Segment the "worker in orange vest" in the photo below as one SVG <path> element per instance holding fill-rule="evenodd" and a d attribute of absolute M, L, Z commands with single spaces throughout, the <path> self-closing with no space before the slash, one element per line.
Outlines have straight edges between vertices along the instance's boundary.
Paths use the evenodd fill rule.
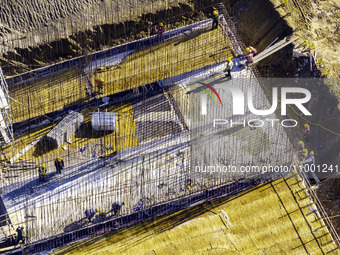
<path fill-rule="evenodd" d="M 249 46 L 246 48 L 247 54 L 247 59 L 248 63 L 252 63 L 254 61 L 253 57 L 257 54 L 257 52 L 256 48 L 252 47 L 253 46 Z"/>

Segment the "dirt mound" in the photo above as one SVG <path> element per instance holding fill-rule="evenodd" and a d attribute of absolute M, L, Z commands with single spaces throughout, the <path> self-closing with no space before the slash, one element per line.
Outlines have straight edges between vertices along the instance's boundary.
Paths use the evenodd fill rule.
<path fill-rule="evenodd" d="M 96 25 L 85 30 L 74 33 L 66 37 L 51 41 L 50 42 L 29 47 L 16 47 L 4 53 L 0 58 L 0 63 L 6 75 L 13 75 L 17 74 L 68 59 L 80 56 L 117 45 L 147 37 L 156 33 L 155 26 L 160 20 L 165 22 L 166 30 L 170 30 L 199 21 L 205 18 L 205 14 L 201 11 L 195 11 L 193 6 L 180 3 L 179 4 L 167 9 L 146 13 L 132 20 L 128 20 L 124 22 L 114 23 L 107 23 L 100 25 Z"/>
<path fill-rule="evenodd" d="M 101 2 L 101 0 L 52 0 L 48 1 L 32 0 L 2 0 L 0 7 L 0 23 L 2 27 L 0 30 L 0 37 L 5 33 L 12 32 L 16 32 L 23 33 L 47 24 L 49 22 L 57 20 L 81 11 L 93 4 L 97 2 Z"/>

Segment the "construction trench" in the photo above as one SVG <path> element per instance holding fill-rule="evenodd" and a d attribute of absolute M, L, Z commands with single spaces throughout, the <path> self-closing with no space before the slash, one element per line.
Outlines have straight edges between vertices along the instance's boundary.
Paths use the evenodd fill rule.
<path fill-rule="evenodd" d="M 237 193 L 263 183 L 284 177 L 293 171 L 292 164 L 298 164 L 295 145 L 300 131 L 288 132 L 280 125 L 266 131 L 259 128 L 243 127 L 239 125 L 234 128 L 222 127 L 217 132 L 207 127 L 211 120 L 192 122 L 200 111 L 198 91 L 204 82 L 212 86 L 231 82 L 243 88 L 252 87 L 255 91 L 254 103 L 258 108 L 268 107 L 270 103 L 260 81 L 259 71 L 254 67 L 245 69 L 242 57 L 245 49 L 237 30 L 224 5 L 215 5 L 221 15 L 219 29 L 210 30 L 212 20 L 207 18 L 211 5 L 193 10 L 183 5 L 180 9 L 187 24 L 175 24 L 178 9 L 170 9 L 166 14 L 166 23 L 170 25 L 161 42 L 154 36 L 82 56 L 83 50 L 75 53 L 64 39 L 45 47 L 56 50 L 56 52 L 41 50 L 47 55 L 40 59 L 54 61 L 61 56 L 60 51 L 71 59 L 53 65 L 7 78 L 14 135 L 13 143 L 2 147 L 4 166 L 2 170 L 1 186 L 2 234 L 5 241 L 17 225 L 25 224 L 27 239 L 25 247 L 17 247 L 13 254 L 25 252 L 31 254 L 54 249 L 72 242 L 111 231 L 164 214 L 175 212 L 204 201 Z M 204 173 L 198 173 L 189 168 L 190 164 L 201 165 L 213 164 L 225 157 L 234 165 L 271 163 L 289 167 L 289 172 L 284 175 L 261 174 L 217 175 L 206 178 Z M 60 147 L 56 148 L 47 143 L 45 136 L 71 111 L 80 112 L 84 115 L 83 123 Z M 338 234 L 325 214 L 313 191 L 309 190 L 311 204 L 316 204 L 327 230 L 323 235 L 329 235 L 322 252 L 334 251 L 339 243 Z M 114 131 L 94 131 L 91 127 L 92 113 L 100 111 L 111 112 L 117 115 Z M 99 44 L 109 45 L 115 40 L 111 35 L 129 34 L 125 27 L 136 33 L 137 29 L 148 29 L 146 24 L 128 23 L 105 28 L 113 34 L 103 32 Z M 277 37 L 284 38 L 292 32 L 282 22 L 275 22 L 265 35 L 258 39 L 258 49 L 263 50 Z M 89 225 L 84 218 L 84 210 L 97 207 L 108 212 L 104 219 L 98 217 Z M 331 148 L 339 144 L 335 138 L 332 145 L 326 146 L 319 154 L 319 160 L 326 156 L 335 164 L 337 159 Z M 121 217 L 115 218 L 110 212 L 112 202 L 126 200 L 128 205 L 121 211 Z M 224 78 L 225 60 L 232 56 L 236 68 L 232 71 L 233 82 Z M 37 167 L 44 162 L 48 171 L 48 183 L 38 183 Z M 61 176 L 54 173 L 54 160 L 59 156 L 63 158 L 66 166 Z M 29 50 L 22 49 L 20 56 L 30 63 L 38 56 L 34 48 Z M 102 96 L 95 93 L 95 79 L 103 77 L 106 83 Z M 4 74 L 11 75 L 24 71 L 26 67 L 21 70 L 5 65 Z M 305 186 L 310 189 L 309 179 L 301 173 L 295 173 Z M 230 94 L 220 93 L 224 103 L 232 107 Z M 228 114 L 209 106 L 211 117 L 222 113 L 228 119 Z M 292 50 L 291 45 L 276 53 L 282 58 Z M 320 141 L 313 139 L 311 145 L 318 152 Z M 261 62 L 260 71 L 269 73 L 265 63 Z M 336 119 L 340 116 L 335 110 L 329 115 Z M 318 104 L 314 101 L 308 109 L 313 110 Z M 294 112 L 288 112 L 289 118 L 296 118 Z M 160 18 L 158 14 L 148 16 L 152 19 Z M 272 62 L 273 55 L 263 61 Z M 83 38 L 85 34 L 77 33 L 78 38 Z M 16 59 L 9 52 L 7 58 Z M 270 118 L 277 118 L 276 112 Z M 249 113 L 249 119 L 256 119 Z M 330 235 L 334 240 L 328 243 Z"/>

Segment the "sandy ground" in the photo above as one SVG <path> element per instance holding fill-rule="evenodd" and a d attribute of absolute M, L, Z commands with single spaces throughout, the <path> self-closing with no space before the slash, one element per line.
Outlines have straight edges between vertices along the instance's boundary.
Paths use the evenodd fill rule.
<path fill-rule="evenodd" d="M 48 1 L 38 0 L 3 0 L 0 6 L 0 54 L 17 47 L 26 47 L 48 42 L 74 34 L 78 31 L 83 31 L 97 25 L 119 23 L 128 20 L 133 20 L 139 16 L 146 13 L 154 13 L 160 10 L 167 9 L 180 3 L 191 2 L 188 0 L 52 0 Z"/>
<path fill-rule="evenodd" d="M 53 0 L 49 1 L 31 0 L 5 0 L 1 2 L 0 11 L 0 21 L 1 35 L 5 33 L 24 33 L 39 28 L 44 25 L 48 24 L 48 22 L 54 21 L 64 17 L 78 13 L 94 4 L 101 2 L 101 0 Z"/>
<path fill-rule="evenodd" d="M 339 77 L 340 69 L 339 61 L 340 49 L 338 46 L 340 42 L 340 0 L 331 0 L 323 1 L 319 0 L 307 1 L 299 1 L 291 0 L 285 1 L 275 0 L 270 1 L 276 6 L 282 5 L 282 2 L 286 2 L 287 4 L 277 9 L 281 16 L 289 15 L 284 18 L 290 26 L 295 30 L 295 34 L 300 38 L 297 44 L 306 44 L 305 49 L 307 50 L 311 49 L 313 56 L 316 54 L 315 60 L 324 75 L 328 77 Z M 340 85 L 336 86 L 332 86 L 333 91 L 340 99 Z"/>

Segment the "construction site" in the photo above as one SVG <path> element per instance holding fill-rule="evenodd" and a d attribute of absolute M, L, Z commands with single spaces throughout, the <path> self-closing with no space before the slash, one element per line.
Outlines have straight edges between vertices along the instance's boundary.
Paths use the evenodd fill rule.
<path fill-rule="evenodd" d="M 322 30 L 313 23 L 315 16 L 307 11 L 309 5 L 326 15 L 318 1 L 246 1 L 123 1 L 117 0 L 85 1 L 62 0 L 46 4 L 27 3 L 31 11 L 21 13 L 21 2 L 0 7 L 0 132 L 1 143 L 0 186 L 0 254 L 309 254 L 339 254 L 340 240 L 340 176 L 338 166 L 340 162 L 340 83 L 337 79 L 339 62 L 328 57 L 327 45 L 317 53 L 317 43 L 305 37 L 311 27 Z M 312 95 L 304 104 L 284 104 L 285 96 L 302 100 L 295 87 Z M 309 156 L 313 156 L 313 167 L 322 166 L 323 171 L 309 171 Z M 340 25 L 337 13 L 332 13 L 337 21 L 330 28 L 336 35 Z M 302 143 L 308 153 L 302 158 L 299 147 Z M 13 19 L 12 10 L 22 15 L 19 20 Z M 340 3 L 331 2 L 339 11 Z M 91 209 L 94 213 L 90 218 L 86 212 Z"/>

